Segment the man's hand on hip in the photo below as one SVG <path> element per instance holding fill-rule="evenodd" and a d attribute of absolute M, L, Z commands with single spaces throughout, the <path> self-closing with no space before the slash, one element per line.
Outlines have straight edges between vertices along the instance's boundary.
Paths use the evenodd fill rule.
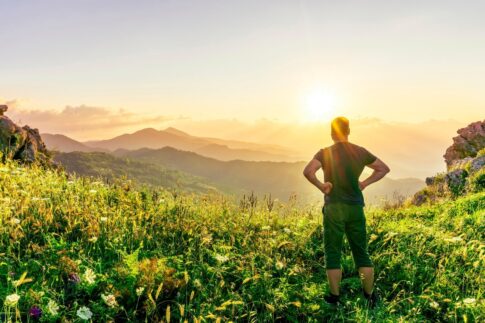
<path fill-rule="evenodd" d="M 324 182 L 326 183 L 322 183 L 321 187 L 319 187 L 322 193 L 325 194 L 329 194 L 331 191 L 333 187 L 333 184 L 330 182 Z"/>

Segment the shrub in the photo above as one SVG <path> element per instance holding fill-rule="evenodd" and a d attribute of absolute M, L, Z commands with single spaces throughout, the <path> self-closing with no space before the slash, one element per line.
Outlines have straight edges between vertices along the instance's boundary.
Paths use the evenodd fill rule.
<path fill-rule="evenodd" d="M 475 173 L 468 178 L 468 190 L 471 192 L 480 192 L 484 190 L 485 188 L 485 168 L 482 168 L 481 170 Z"/>

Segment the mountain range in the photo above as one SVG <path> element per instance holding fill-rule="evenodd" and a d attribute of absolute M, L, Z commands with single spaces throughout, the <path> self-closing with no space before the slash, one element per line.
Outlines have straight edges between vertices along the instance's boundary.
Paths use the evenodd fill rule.
<path fill-rule="evenodd" d="M 232 140 L 227 140 L 216 138 L 193 136 L 174 128 L 170 127 L 164 130 L 157 130 L 153 128 L 146 128 L 133 133 L 120 135 L 110 139 L 82 142 L 73 139 L 63 135 L 46 133 L 41 135 L 49 149 L 64 152 L 80 151 L 84 152 L 97 151 L 103 151 L 107 152 L 121 149 L 128 150 L 133 150 L 143 148 L 149 148 L 156 149 L 166 147 L 171 147 L 182 150 L 192 151 L 204 156 L 210 157 L 225 161 L 237 159 L 246 160 L 251 160 L 294 161 L 298 160 L 295 152 L 285 147 L 274 145 L 268 145 Z"/>
<path fill-rule="evenodd" d="M 320 193 L 307 182 L 301 174 L 306 162 L 296 161 L 292 151 L 282 146 L 257 144 L 231 140 L 193 136 L 174 128 L 162 130 L 148 128 L 129 134 L 125 134 L 106 140 L 80 142 L 63 135 L 41 134 L 48 148 L 55 151 L 55 160 L 63 165 L 67 171 L 88 176 L 98 176 L 112 180 L 118 176 L 125 176 L 139 183 L 204 193 L 215 191 L 238 195 L 254 192 L 259 195 L 271 194 L 281 199 L 286 199 L 291 195 L 295 194 L 306 200 L 313 200 L 321 198 Z M 416 178 L 397 179 L 386 178 L 365 190 L 366 200 L 373 204 L 385 199 L 393 199 L 395 194 L 409 196 L 423 187 L 425 182 Z"/>

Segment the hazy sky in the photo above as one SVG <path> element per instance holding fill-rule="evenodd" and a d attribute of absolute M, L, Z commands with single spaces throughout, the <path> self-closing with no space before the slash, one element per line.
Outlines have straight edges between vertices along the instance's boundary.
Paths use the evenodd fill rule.
<path fill-rule="evenodd" d="M 67 106 L 75 107 L 83 105 L 109 110 L 116 115 L 121 108 L 129 115 L 140 114 L 142 120 L 164 116 L 185 116 L 197 119 L 233 118 L 252 120 L 261 118 L 306 121 L 343 114 L 352 117 L 379 117 L 385 120 L 416 122 L 431 119 L 454 119 L 467 122 L 483 118 L 485 109 L 485 1 L 321 1 L 297 0 L 251 1 L 186 1 L 58 0 L 0 0 L 1 23 L 0 28 L 0 100 L 17 100 L 18 108 L 62 111 Z"/>

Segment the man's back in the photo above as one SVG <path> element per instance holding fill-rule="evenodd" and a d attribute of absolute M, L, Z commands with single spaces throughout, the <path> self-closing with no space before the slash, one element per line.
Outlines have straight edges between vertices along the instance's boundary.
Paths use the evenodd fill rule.
<path fill-rule="evenodd" d="M 348 142 L 336 142 L 335 144 L 320 150 L 313 157 L 321 162 L 324 173 L 324 178 L 325 182 L 331 182 L 333 185 L 331 192 L 325 196 L 325 204 L 335 203 L 339 202 L 349 204 L 364 205 L 364 201 L 362 193 L 359 186 L 359 178 L 365 166 L 374 162 L 377 158 L 364 148 Z"/>

